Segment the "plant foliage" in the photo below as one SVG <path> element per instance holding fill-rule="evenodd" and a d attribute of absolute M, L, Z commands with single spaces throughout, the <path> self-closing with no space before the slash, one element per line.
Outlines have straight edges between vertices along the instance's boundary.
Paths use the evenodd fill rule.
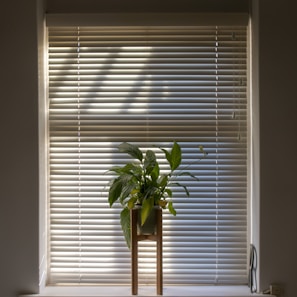
<path fill-rule="evenodd" d="M 141 223 L 143 226 L 154 206 L 158 205 L 164 209 L 168 209 L 171 214 L 175 216 L 176 212 L 171 199 L 173 194 L 170 188 L 174 186 L 182 187 L 188 197 L 189 192 L 186 186 L 174 181 L 173 177 L 186 175 L 197 180 L 199 179 L 189 172 L 179 169 L 182 161 L 182 151 L 180 145 L 175 141 L 170 150 L 160 148 L 164 153 L 170 169 L 167 173 L 161 173 L 158 160 L 153 150 L 147 150 L 144 155 L 139 147 L 130 143 L 124 142 L 119 147 L 120 153 L 126 153 L 131 156 L 134 160 L 122 166 L 115 166 L 110 169 L 116 176 L 111 182 L 109 190 L 109 194 L 108 201 L 111 208 L 115 202 L 119 202 L 123 208 L 121 212 L 121 224 L 125 239 L 128 246 L 130 249 L 130 210 L 137 205 L 141 205 Z M 199 149 L 205 157 L 206 154 L 200 145 Z"/>

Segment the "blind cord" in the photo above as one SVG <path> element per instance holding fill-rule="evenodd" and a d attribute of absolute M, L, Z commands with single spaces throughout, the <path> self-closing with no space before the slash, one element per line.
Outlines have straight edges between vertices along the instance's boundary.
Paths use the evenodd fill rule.
<path fill-rule="evenodd" d="M 252 243 L 250 246 L 250 256 L 249 275 L 249 286 L 252 293 L 255 293 L 257 290 L 257 278 L 256 274 L 257 266 L 257 252 L 255 247 Z"/>

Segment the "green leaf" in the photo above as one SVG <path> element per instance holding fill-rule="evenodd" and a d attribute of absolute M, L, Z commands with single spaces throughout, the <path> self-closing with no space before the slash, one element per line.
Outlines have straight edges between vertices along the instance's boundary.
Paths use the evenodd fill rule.
<path fill-rule="evenodd" d="M 124 202 L 126 198 L 130 196 L 131 195 L 133 190 L 135 189 L 136 185 L 135 183 L 131 182 L 125 182 L 127 183 L 123 183 L 120 199 L 120 203 L 123 205 L 125 204 Z"/>
<path fill-rule="evenodd" d="M 114 172 L 118 174 L 122 171 L 123 167 L 119 166 L 114 166 L 110 169 L 109 170 L 110 172 Z"/>
<path fill-rule="evenodd" d="M 156 162 L 154 167 L 150 174 L 153 182 L 156 182 L 159 177 L 160 171 L 158 162 Z"/>
<path fill-rule="evenodd" d="M 171 152 L 171 161 L 170 166 L 171 164 L 171 170 L 173 171 L 177 169 L 181 163 L 182 157 L 182 153 L 180 145 L 176 142 L 174 142 Z"/>
<path fill-rule="evenodd" d="M 109 171 L 116 173 L 118 175 L 123 175 L 127 174 L 136 176 L 142 173 L 142 169 L 140 165 L 141 164 L 128 163 L 124 166 L 113 166 Z"/>
<path fill-rule="evenodd" d="M 120 173 L 127 173 L 135 175 L 135 173 L 137 173 L 141 172 L 141 166 L 139 164 L 131 163 L 127 163 L 124 167 L 123 166 L 121 171 L 120 169 Z"/>
<path fill-rule="evenodd" d="M 131 235 L 130 218 L 130 210 L 127 208 L 123 208 L 120 215 L 120 220 L 123 233 L 125 239 L 128 247 L 130 250 L 131 242 Z"/>
<path fill-rule="evenodd" d="M 169 151 L 163 148 L 161 148 L 159 149 L 163 151 L 168 162 L 170 166 L 171 169 L 172 167 L 172 160 L 171 155 Z"/>
<path fill-rule="evenodd" d="M 150 198 L 145 200 L 144 201 L 142 205 L 141 212 L 141 224 L 142 226 L 145 222 L 147 218 L 152 210 L 154 206 L 154 200 Z"/>
<path fill-rule="evenodd" d="M 109 190 L 109 195 L 108 200 L 111 207 L 118 199 L 121 204 L 122 204 L 125 199 L 131 194 L 131 192 L 137 185 L 138 184 L 134 176 L 129 173 L 128 174 L 124 173 L 120 175 L 120 176 L 113 180 Z"/>
<path fill-rule="evenodd" d="M 170 197 L 171 198 L 173 194 L 171 189 L 167 188 L 168 189 L 165 189 L 166 194 L 167 192 L 168 197 Z"/>
<path fill-rule="evenodd" d="M 159 184 L 161 188 L 162 188 L 166 187 L 169 179 L 168 180 L 168 175 L 163 175 L 160 177 Z"/>
<path fill-rule="evenodd" d="M 117 177 L 112 183 L 109 190 L 109 195 L 108 199 L 110 207 L 117 201 L 121 194 L 122 189 L 123 185 L 120 177 Z"/>
<path fill-rule="evenodd" d="M 152 198 L 156 192 L 157 189 L 154 183 L 153 182 L 149 182 L 146 186 L 146 187 L 143 193 L 145 200 L 147 199 L 149 200 L 153 200 Z"/>
<path fill-rule="evenodd" d="M 203 153 L 203 154 L 205 158 L 208 154 L 204 149 L 204 148 L 201 144 L 199 147 L 200 152 Z"/>
<path fill-rule="evenodd" d="M 130 143 L 125 142 L 119 145 L 119 150 L 120 152 L 124 152 L 128 154 L 134 158 L 138 159 L 141 163 L 143 159 L 143 154 L 139 148 L 135 145 L 130 144 Z"/>
<path fill-rule="evenodd" d="M 156 164 L 156 158 L 155 154 L 152 150 L 148 150 L 146 153 L 144 161 L 144 169 L 146 172 L 146 174 L 150 174 L 154 168 Z"/>
<path fill-rule="evenodd" d="M 176 210 L 174 209 L 172 201 L 169 201 L 168 205 L 168 209 L 171 214 L 175 216 L 176 216 Z"/>
<path fill-rule="evenodd" d="M 179 183 L 170 183 L 169 186 L 175 186 L 182 187 L 185 191 L 188 197 L 190 196 L 190 194 L 186 186 Z"/>
<path fill-rule="evenodd" d="M 127 205 L 128 209 L 130 209 L 134 208 L 135 205 L 137 201 L 137 197 L 135 196 L 132 197 L 128 200 Z"/>
<path fill-rule="evenodd" d="M 180 172 L 182 173 L 178 174 L 178 176 L 189 176 L 196 180 L 197 181 L 199 181 L 199 177 L 198 179 L 196 176 L 189 172 Z"/>

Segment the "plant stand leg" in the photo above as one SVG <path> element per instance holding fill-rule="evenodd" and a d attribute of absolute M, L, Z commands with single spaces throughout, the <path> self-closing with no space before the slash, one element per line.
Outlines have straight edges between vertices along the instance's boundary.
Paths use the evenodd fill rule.
<path fill-rule="evenodd" d="M 157 230 L 156 234 L 157 254 L 157 294 L 159 295 L 163 295 L 163 273 L 162 247 L 162 211 L 163 210 L 159 209 L 157 211 Z"/>
<path fill-rule="evenodd" d="M 132 287 L 132 295 L 137 295 L 138 293 L 138 249 L 137 230 L 137 226 L 138 214 L 136 210 L 132 209 L 130 213 L 131 225 L 131 259 L 132 265 L 131 269 Z"/>

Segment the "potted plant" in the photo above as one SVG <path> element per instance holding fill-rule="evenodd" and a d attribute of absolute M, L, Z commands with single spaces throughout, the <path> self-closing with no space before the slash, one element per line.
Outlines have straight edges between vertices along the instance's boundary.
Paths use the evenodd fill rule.
<path fill-rule="evenodd" d="M 120 152 L 129 154 L 134 160 L 122 166 L 115 166 L 110 169 L 116 176 L 111 182 L 109 190 L 109 194 L 108 201 L 111 208 L 115 202 L 119 202 L 123 208 L 121 212 L 121 224 L 125 239 L 128 246 L 130 249 L 130 209 L 137 206 L 141 207 L 140 214 L 140 225 L 144 225 L 148 219 L 154 207 L 158 206 L 164 209 L 168 209 L 171 214 L 175 216 L 176 212 L 173 205 L 172 199 L 173 193 L 170 187 L 175 186 L 183 188 L 187 196 L 189 196 L 189 192 L 186 186 L 176 181 L 176 176 L 189 176 L 194 179 L 198 180 L 198 178 L 189 172 L 180 168 L 182 157 L 182 151 L 180 145 L 174 141 L 172 147 L 169 151 L 163 148 L 159 148 L 164 153 L 170 169 L 164 173 L 161 172 L 159 163 L 153 150 L 147 150 L 144 154 L 138 146 L 125 142 L 118 146 Z M 202 146 L 199 149 L 204 157 L 206 154 Z"/>

